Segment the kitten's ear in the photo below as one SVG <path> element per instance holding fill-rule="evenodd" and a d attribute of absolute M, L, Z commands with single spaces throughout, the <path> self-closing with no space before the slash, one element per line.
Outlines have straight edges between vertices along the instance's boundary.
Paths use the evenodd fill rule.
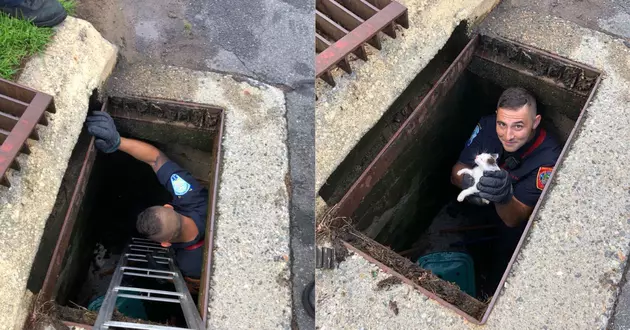
<path fill-rule="evenodd" d="M 499 156 L 499 155 L 498 153 L 494 153 L 490 155 L 492 156 L 491 157 L 495 159 L 496 160 L 498 160 Z"/>

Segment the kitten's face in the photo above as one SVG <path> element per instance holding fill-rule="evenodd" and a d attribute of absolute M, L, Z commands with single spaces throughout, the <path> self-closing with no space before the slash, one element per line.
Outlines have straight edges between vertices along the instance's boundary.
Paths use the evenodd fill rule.
<path fill-rule="evenodd" d="M 495 154 L 484 153 L 477 155 L 475 159 L 475 163 L 481 167 L 484 168 L 492 167 L 497 165 L 498 154 Z"/>

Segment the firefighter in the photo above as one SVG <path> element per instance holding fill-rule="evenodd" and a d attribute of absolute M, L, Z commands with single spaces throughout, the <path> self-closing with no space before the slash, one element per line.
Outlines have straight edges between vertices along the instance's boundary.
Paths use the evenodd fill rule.
<path fill-rule="evenodd" d="M 195 293 L 198 288 L 201 271 L 205 229 L 208 203 L 208 191 L 187 171 L 166 157 L 164 153 L 148 143 L 120 136 L 110 115 L 101 111 L 94 111 L 86 120 L 87 131 L 95 138 L 95 146 L 100 152 L 111 153 L 119 150 L 151 166 L 159 181 L 171 193 L 172 201 L 168 204 L 151 206 L 140 213 L 137 218 L 136 229 L 141 234 L 165 247 L 172 247 L 175 253 L 176 263 L 189 284 L 191 293 Z"/>

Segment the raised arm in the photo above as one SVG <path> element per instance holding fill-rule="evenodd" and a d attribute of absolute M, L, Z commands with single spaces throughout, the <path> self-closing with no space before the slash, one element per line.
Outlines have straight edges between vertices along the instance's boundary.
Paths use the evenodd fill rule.
<path fill-rule="evenodd" d="M 168 159 L 160 150 L 153 146 L 147 143 L 140 141 L 132 139 L 121 137 L 120 140 L 120 145 L 118 149 L 151 166 L 156 173 L 168 160 Z"/>
<path fill-rule="evenodd" d="M 141 141 L 127 138 L 121 138 L 110 115 L 104 112 L 96 111 L 86 119 L 86 125 L 89 133 L 95 137 L 95 147 L 102 152 L 109 153 L 120 150 L 149 165 L 150 165 L 156 173 L 168 160 L 168 159 L 160 150 L 149 144 Z"/>

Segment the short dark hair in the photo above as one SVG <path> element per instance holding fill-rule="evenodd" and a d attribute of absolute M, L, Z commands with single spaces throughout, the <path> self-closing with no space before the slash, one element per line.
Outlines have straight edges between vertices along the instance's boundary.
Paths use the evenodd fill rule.
<path fill-rule="evenodd" d="M 164 211 L 162 206 L 153 206 L 146 209 L 138 215 L 136 223 L 136 228 L 139 233 L 146 236 L 151 239 L 157 241 L 170 241 L 171 239 L 179 236 L 181 231 L 181 226 L 180 219 L 177 219 L 178 223 L 176 225 L 175 232 L 171 235 L 164 232 L 165 229 L 162 222 L 162 219 L 165 215 Z"/>
<path fill-rule="evenodd" d="M 523 88 L 517 87 L 512 87 L 505 90 L 501 95 L 498 101 L 497 108 L 501 108 L 513 110 L 519 109 L 525 105 L 527 105 L 533 111 L 535 116 L 537 114 L 537 110 L 536 101 L 533 95 Z"/>

